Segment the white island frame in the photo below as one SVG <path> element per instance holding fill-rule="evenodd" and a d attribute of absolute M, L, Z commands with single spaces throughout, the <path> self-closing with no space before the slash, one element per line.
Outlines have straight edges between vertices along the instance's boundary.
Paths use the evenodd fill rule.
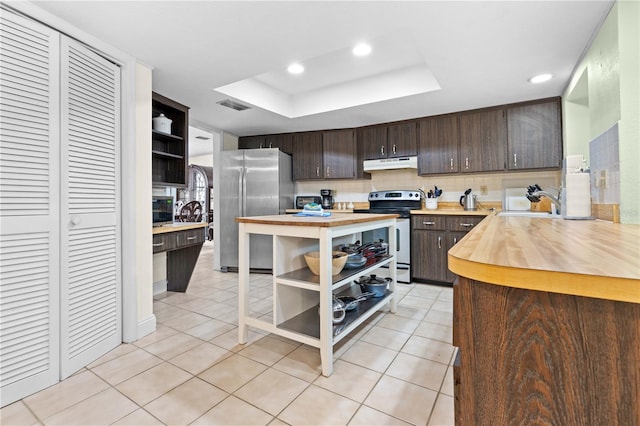
<path fill-rule="evenodd" d="M 388 228 L 389 248 L 396 247 L 396 214 L 335 214 L 330 217 L 303 217 L 288 215 L 248 217 L 237 218 L 239 225 L 239 344 L 247 343 L 249 326 L 282 336 L 320 349 L 323 376 L 329 376 L 333 369 L 333 345 L 339 342 L 378 310 L 389 302 L 391 313 L 396 313 L 397 303 L 395 292 L 396 272 L 396 262 L 395 251 L 390 249 L 389 255 L 369 261 L 361 268 L 353 270 L 344 269 L 340 274 L 332 276 L 331 253 L 337 245 L 352 242 L 359 233 L 376 229 Z M 273 312 L 271 322 L 250 316 L 249 296 L 250 274 L 250 234 L 273 235 L 273 269 L 272 276 Z M 360 290 L 351 285 L 353 280 L 370 273 L 384 265 L 388 265 L 391 281 L 385 296 L 361 302 L 357 312 L 348 314 L 344 324 L 333 326 L 332 300 L 333 292 L 357 294 Z M 312 250 L 320 250 L 320 276 L 314 275 L 305 265 L 303 254 Z"/>

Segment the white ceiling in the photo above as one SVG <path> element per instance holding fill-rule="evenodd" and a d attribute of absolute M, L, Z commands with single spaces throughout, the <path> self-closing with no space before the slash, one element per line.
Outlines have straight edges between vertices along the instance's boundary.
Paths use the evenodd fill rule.
<path fill-rule="evenodd" d="M 153 68 L 153 90 L 191 107 L 191 120 L 241 136 L 246 135 L 360 126 L 559 95 L 563 91 L 574 68 L 612 5 L 611 1 L 290 1 L 271 2 L 224 1 L 46 1 L 35 4 L 81 29 L 136 57 Z M 264 93 L 252 102 L 253 108 L 245 111 L 234 111 L 215 103 L 230 97 L 213 89 L 233 86 L 248 78 L 253 85 L 247 94 Z M 360 41 L 370 41 L 374 50 L 370 57 L 357 61 L 345 53 Z M 308 70 L 294 79 L 282 72 L 293 61 L 302 62 Z M 555 76 L 550 82 L 535 86 L 527 82 L 528 77 L 545 72 Z M 438 90 L 428 91 L 409 84 L 409 75 L 418 75 L 417 82 Z M 326 103 L 335 110 L 317 113 L 318 105 Z M 363 93 L 369 96 L 360 106 L 354 99 Z M 394 89 L 405 85 L 405 92 L 398 97 Z"/>

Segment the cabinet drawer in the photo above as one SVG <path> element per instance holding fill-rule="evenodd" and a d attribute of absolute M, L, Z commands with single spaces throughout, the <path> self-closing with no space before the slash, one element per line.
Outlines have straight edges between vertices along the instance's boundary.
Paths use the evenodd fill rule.
<path fill-rule="evenodd" d="M 446 227 L 446 217 L 433 215 L 434 216 L 426 215 L 414 215 L 411 219 L 412 228 L 416 230 L 420 229 L 427 230 L 444 230 Z"/>
<path fill-rule="evenodd" d="M 204 228 L 196 228 L 198 229 L 187 230 L 176 233 L 176 248 L 179 248 L 192 245 L 197 244 L 203 243 L 205 238 Z"/>
<path fill-rule="evenodd" d="M 175 238 L 169 233 L 165 233 L 163 234 L 159 234 L 153 235 L 153 253 L 157 253 L 171 250 L 175 248 Z"/>
<path fill-rule="evenodd" d="M 447 229 L 451 231 L 469 231 L 475 227 L 485 216 L 450 216 L 446 218 L 447 225 Z"/>

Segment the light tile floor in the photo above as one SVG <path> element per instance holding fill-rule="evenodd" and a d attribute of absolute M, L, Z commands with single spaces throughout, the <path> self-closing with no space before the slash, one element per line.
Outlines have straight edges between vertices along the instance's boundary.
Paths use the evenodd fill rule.
<path fill-rule="evenodd" d="M 123 344 L 66 380 L 0 410 L 0 424 L 5 425 L 283 425 L 453 425 L 453 382 L 452 365 L 455 351 L 452 345 L 452 288 L 422 284 L 398 285 L 399 309 L 395 315 L 383 309 L 334 348 L 334 373 L 329 377 L 322 377 L 318 350 L 278 336 L 252 329 L 247 345 L 237 344 L 237 274 L 214 271 L 212 244 L 206 242 L 187 292 L 161 294 L 154 299 L 154 310 L 158 324 L 156 332 L 130 344 Z M 271 276 L 251 274 L 252 316 L 271 316 Z"/>

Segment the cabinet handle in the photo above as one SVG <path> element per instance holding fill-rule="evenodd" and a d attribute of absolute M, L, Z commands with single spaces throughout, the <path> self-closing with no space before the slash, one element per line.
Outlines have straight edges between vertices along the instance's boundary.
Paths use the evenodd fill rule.
<path fill-rule="evenodd" d="M 319 166 L 317 166 L 316 169 L 316 176 L 319 177 L 320 175 L 319 169 L 320 170 Z"/>
<path fill-rule="evenodd" d="M 453 241 L 454 246 L 457 242 L 457 237 L 454 237 L 453 240 Z"/>
<path fill-rule="evenodd" d="M 438 248 L 440 249 L 442 248 L 441 241 L 442 240 L 440 236 L 438 238 Z"/>
<path fill-rule="evenodd" d="M 384 146 L 381 146 L 380 152 L 383 157 L 385 154 Z"/>
<path fill-rule="evenodd" d="M 468 169 L 469 169 L 469 161 L 468 157 L 466 158 L 465 159 L 465 168 Z"/>
<path fill-rule="evenodd" d="M 452 157 L 450 160 L 450 170 L 453 170 L 454 168 L 454 161 Z"/>
<path fill-rule="evenodd" d="M 423 220 L 422 224 L 425 225 L 435 225 L 435 222 L 424 222 Z"/>
<path fill-rule="evenodd" d="M 460 226 L 465 227 L 472 227 L 475 225 L 472 223 L 460 223 Z"/>
<path fill-rule="evenodd" d="M 274 148 L 272 146 L 272 142 L 269 143 L 269 148 Z"/>
<path fill-rule="evenodd" d="M 517 154 L 515 154 L 513 155 L 514 159 L 514 166 L 517 166 Z"/>
<path fill-rule="evenodd" d="M 396 154 L 396 144 L 393 144 L 392 149 L 393 154 Z"/>
<path fill-rule="evenodd" d="M 160 247 L 164 245 L 165 243 L 166 242 L 161 242 L 159 243 L 153 243 L 153 247 Z"/>
<path fill-rule="evenodd" d="M 330 168 L 331 167 L 327 166 L 326 171 L 326 177 L 330 177 Z"/>
<path fill-rule="evenodd" d="M 191 237 L 187 237 L 187 239 L 188 241 L 193 240 L 194 240 L 198 237 L 194 236 L 189 236 Z"/>

